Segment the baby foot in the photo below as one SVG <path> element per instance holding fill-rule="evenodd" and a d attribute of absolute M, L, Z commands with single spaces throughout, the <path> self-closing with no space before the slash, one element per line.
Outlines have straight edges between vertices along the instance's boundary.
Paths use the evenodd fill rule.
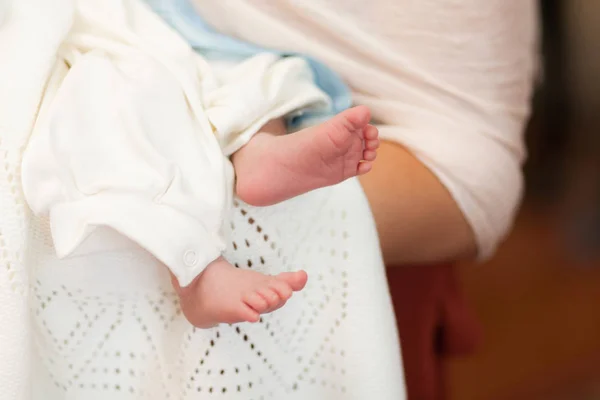
<path fill-rule="evenodd" d="M 377 128 L 369 124 L 370 112 L 366 106 L 358 106 L 343 112 L 322 124 L 288 135 L 278 136 L 263 132 L 257 134 L 249 142 L 232 157 L 237 176 L 236 193 L 246 203 L 257 206 L 264 206 L 274 204 L 318 188 L 336 184 L 354 176 L 364 174 L 371 170 L 379 143 Z"/>
<path fill-rule="evenodd" d="M 280 273 L 276 276 L 269 276 L 254 271 L 238 269 L 221 257 L 207 266 L 205 270 L 187 287 L 180 287 L 175 277 L 171 275 L 173 285 L 180 298 L 182 312 L 190 323 L 199 328 L 209 328 L 221 323 L 258 322 L 260 314 L 272 312 L 283 306 L 290 297 L 294 291 L 302 290 L 307 282 L 307 276 L 304 271 Z"/>

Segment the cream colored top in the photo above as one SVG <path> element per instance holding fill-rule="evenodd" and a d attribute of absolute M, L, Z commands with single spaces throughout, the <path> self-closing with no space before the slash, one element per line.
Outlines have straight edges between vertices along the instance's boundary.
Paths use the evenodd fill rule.
<path fill-rule="evenodd" d="M 355 102 L 370 106 L 384 138 L 403 144 L 437 175 L 453 196 L 475 233 L 482 258 L 490 256 L 509 230 L 521 196 L 523 181 L 521 166 L 525 156 L 523 136 L 537 63 L 537 2 L 533 0 L 395 0 L 373 0 L 366 2 L 359 0 L 220 0 L 192 0 L 199 13 L 220 31 L 264 46 L 307 53 L 323 61 L 343 76 L 353 89 Z"/>

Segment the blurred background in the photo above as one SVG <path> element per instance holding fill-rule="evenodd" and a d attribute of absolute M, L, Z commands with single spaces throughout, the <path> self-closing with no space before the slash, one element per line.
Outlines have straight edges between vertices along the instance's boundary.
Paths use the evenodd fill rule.
<path fill-rule="evenodd" d="M 447 393 L 451 400 L 491 399 L 600 400 L 600 0 L 542 0 L 544 75 L 535 100 L 535 113 L 528 130 L 529 158 L 526 169 L 528 191 L 514 230 L 495 258 L 486 265 L 461 265 L 458 273 L 461 290 L 481 329 L 481 336 L 473 352 L 444 358 Z"/>

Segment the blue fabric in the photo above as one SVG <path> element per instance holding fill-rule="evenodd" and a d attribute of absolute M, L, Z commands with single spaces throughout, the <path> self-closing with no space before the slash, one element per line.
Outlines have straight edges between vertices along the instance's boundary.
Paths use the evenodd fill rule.
<path fill-rule="evenodd" d="M 316 85 L 331 98 L 332 106 L 331 113 L 336 114 L 351 106 L 351 94 L 350 90 L 340 77 L 328 67 L 313 58 L 301 54 L 290 52 L 284 52 L 268 49 L 227 36 L 217 32 L 206 23 L 198 14 L 188 0 L 145 0 L 150 7 L 175 30 L 197 51 L 201 54 L 208 55 L 213 54 L 228 57 L 249 57 L 261 52 L 270 52 L 284 56 L 299 56 L 305 58 L 312 70 Z M 325 115 L 314 112 L 307 112 L 295 116 L 289 123 L 293 126 L 301 126 L 306 120 L 319 119 Z"/>

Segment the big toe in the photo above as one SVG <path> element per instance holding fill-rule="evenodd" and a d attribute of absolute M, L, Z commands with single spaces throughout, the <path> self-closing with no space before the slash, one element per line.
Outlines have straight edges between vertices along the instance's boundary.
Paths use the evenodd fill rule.
<path fill-rule="evenodd" d="M 361 129 L 365 127 L 369 123 L 371 118 L 371 114 L 370 109 L 366 106 L 361 105 L 349 109 L 339 114 L 334 118 L 342 118 L 350 124 L 352 129 Z"/>
<path fill-rule="evenodd" d="M 305 271 L 298 271 L 294 272 L 287 272 L 277 275 L 277 279 L 282 281 L 286 283 L 291 287 L 293 291 L 298 291 L 302 290 L 305 286 L 307 282 L 308 277 Z"/>
<path fill-rule="evenodd" d="M 260 317 L 260 313 L 255 310 L 251 307 L 246 304 L 240 304 L 234 315 L 230 321 L 225 321 L 229 323 L 245 322 L 249 322 L 254 323 L 258 322 Z"/>

